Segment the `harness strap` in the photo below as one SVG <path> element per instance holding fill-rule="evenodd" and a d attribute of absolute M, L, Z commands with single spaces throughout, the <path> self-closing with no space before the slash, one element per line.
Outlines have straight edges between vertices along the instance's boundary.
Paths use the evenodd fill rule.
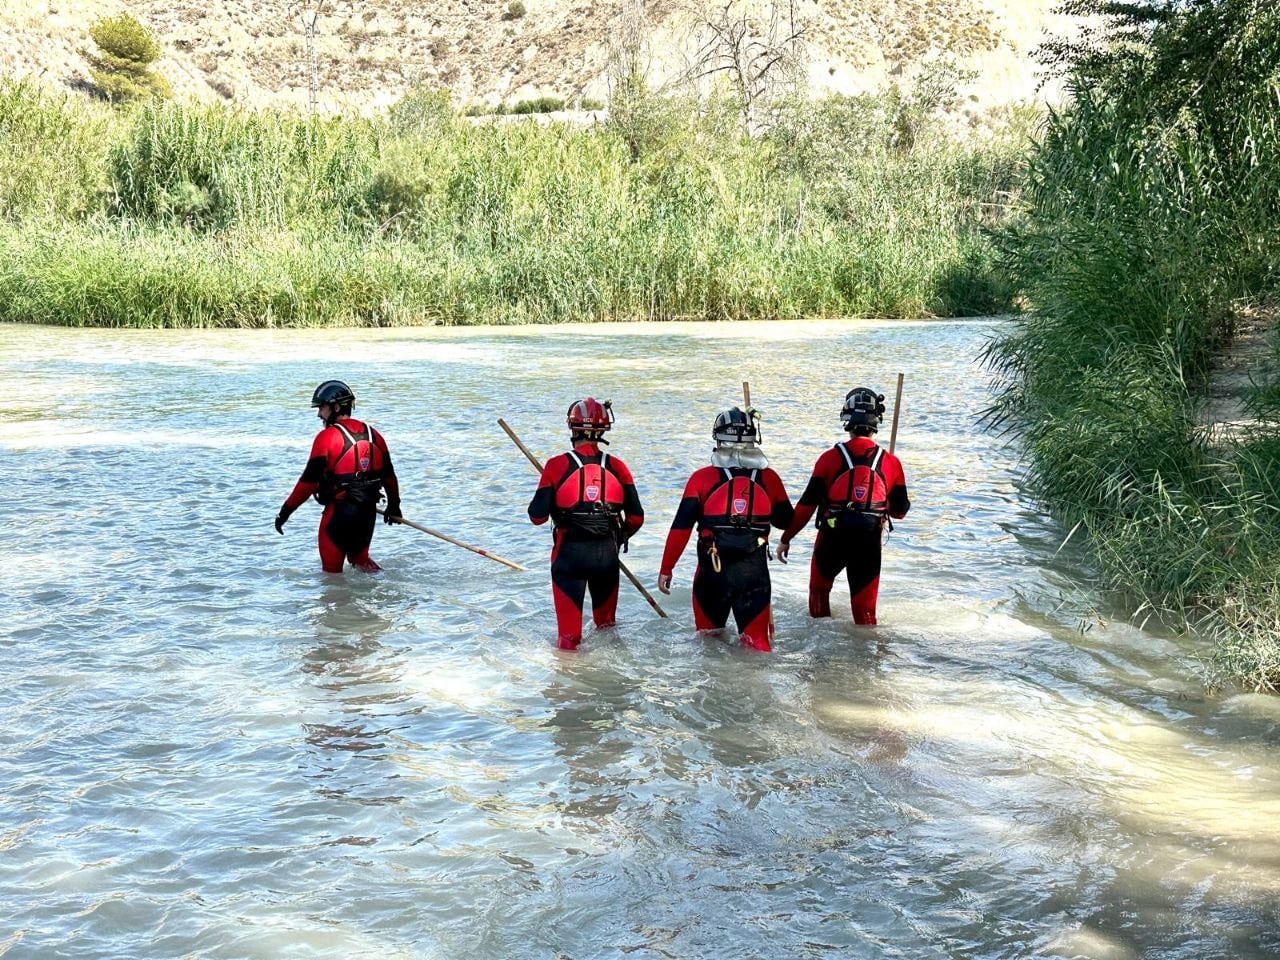
<path fill-rule="evenodd" d="M 349 446 L 354 446 L 357 442 L 357 438 L 346 428 L 339 421 L 331 425 L 338 429 Z M 361 438 L 373 445 L 373 430 L 371 426 L 366 423 Z"/>
<path fill-rule="evenodd" d="M 872 474 L 872 482 L 868 485 L 865 505 L 869 511 L 873 503 L 874 489 L 874 479 L 880 476 L 883 483 L 883 481 L 879 471 L 879 467 L 884 451 L 878 447 L 870 465 L 870 469 Z M 887 494 L 887 484 L 885 484 L 886 488 L 886 496 Z"/>
<path fill-rule="evenodd" d="M 836 449 L 840 452 L 846 464 L 847 469 L 850 471 L 854 470 L 855 465 L 846 445 L 843 443 L 836 444 Z"/>

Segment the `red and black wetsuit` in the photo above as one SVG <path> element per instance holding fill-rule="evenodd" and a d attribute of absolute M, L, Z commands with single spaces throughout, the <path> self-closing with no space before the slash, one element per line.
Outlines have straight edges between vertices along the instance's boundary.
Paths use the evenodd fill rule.
<path fill-rule="evenodd" d="M 783 530 L 791 520 L 794 510 L 779 475 L 770 468 L 757 470 L 708 466 L 697 470 L 689 479 L 666 541 L 660 575 L 670 576 L 697 523 L 699 534 L 697 544 L 698 562 L 693 581 L 692 598 L 695 623 L 698 630 L 723 628 L 732 610 L 743 644 L 761 651 L 771 651 L 772 627 L 770 612 L 771 587 L 766 548 L 770 525 Z"/>
<path fill-rule="evenodd" d="M 561 649 L 576 649 L 581 640 L 584 599 L 588 588 L 591 595 L 594 621 L 597 627 L 607 627 L 615 622 L 619 582 L 619 547 L 643 525 L 644 515 L 630 470 L 622 460 L 601 452 L 595 442 L 578 442 L 572 451 L 552 458 L 546 464 L 528 511 L 532 523 L 540 525 L 553 518 L 555 525 L 551 562 L 553 593 Z"/>
<path fill-rule="evenodd" d="M 323 568 L 327 572 L 342 572 L 345 559 L 361 569 L 374 570 L 380 569 L 368 554 L 376 519 L 376 507 L 381 489 L 385 487 L 389 510 L 399 512 L 400 500 L 397 480 L 385 440 L 377 430 L 354 418 L 344 417 L 321 430 L 315 439 L 307 465 L 284 506 L 283 513 L 290 514 L 313 494 L 325 507 L 319 526 L 318 545 Z"/>
<path fill-rule="evenodd" d="M 823 453 L 818 460 L 792 520 L 781 539 L 789 542 L 818 511 L 818 532 L 811 561 L 809 604 L 811 617 L 830 617 L 830 593 L 836 576 L 843 569 L 847 570 L 853 617 L 857 624 L 874 625 L 881 567 L 882 530 L 887 518 L 902 519 L 911 507 L 900 459 L 879 447 L 871 438 L 857 435 Z"/>

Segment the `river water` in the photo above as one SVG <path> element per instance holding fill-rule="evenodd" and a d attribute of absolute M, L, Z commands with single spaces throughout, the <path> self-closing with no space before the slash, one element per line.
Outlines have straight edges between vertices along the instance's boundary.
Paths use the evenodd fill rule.
<path fill-rule="evenodd" d="M 1016 453 L 979 431 L 986 379 L 972 362 L 994 323 L 841 323 L 446 330 L 245 332 L 79 331 L 0 327 L 0 440 L 12 477 L 0 511 L 5 578 L 0 614 L 0 953 L 10 957 L 942 957 L 1241 958 L 1280 954 L 1280 700 L 1201 692 L 1193 642 L 1128 626 L 1092 589 L 1084 560 L 1018 491 Z M 630 462 L 650 519 L 625 560 L 650 585 L 684 480 L 707 457 L 711 421 L 749 379 L 765 418 L 765 447 L 795 497 L 818 453 L 838 438 L 842 394 L 861 382 L 889 391 L 896 370 L 908 376 L 900 445 L 915 508 L 888 543 L 878 628 L 854 630 L 842 581 L 833 595 L 834 621 L 815 623 L 805 615 L 809 533 L 798 538 L 790 566 L 774 565 L 777 652 L 761 656 L 692 632 L 687 552 L 661 622 L 624 582 L 617 630 L 588 634 L 579 653 L 555 651 L 544 532 L 523 518 L 536 475 L 494 424 L 503 415 L 543 457 L 564 448 L 563 409 L 582 393 L 614 398 L 613 452 Z M 279 538 L 271 521 L 305 461 L 317 424 L 307 404 L 316 382 L 343 377 L 392 446 L 408 516 L 529 565 L 519 574 L 403 527 L 378 529 L 373 550 L 385 574 L 322 575 L 315 552 L 315 504 L 302 508 Z"/>

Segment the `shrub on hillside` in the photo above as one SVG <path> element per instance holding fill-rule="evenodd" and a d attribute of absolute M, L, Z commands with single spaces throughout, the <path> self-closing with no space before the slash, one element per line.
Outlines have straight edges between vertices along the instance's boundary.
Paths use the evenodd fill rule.
<path fill-rule="evenodd" d="M 153 33 L 126 12 L 116 16 L 98 20 L 90 29 L 90 35 L 97 47 L 97 52 L 84 51 L 92 66 L 90 72 L 96 88 L 109 100 L 120 101 L 152 97 L 167 98 L 173 93 L 166 79 L 152 71 L 151 66 L 160 56 L 160 45 Z"/>
<path fill-rule="evenodd" d="M 523 18 L 526 14 L 526 8 L 524 3 L 519 0 L 512 0 L 508 4 L 501 18 L 504 22 Z"/>
<path fill-rule="evenodd" d="M 438 132 L 449 125 L 456 115 L 448 90 L 425 87 L 419 87 L 411 90 L 389 108 L 388 118 L 394 131 L 399 135 L 424 135 Z"/>
<path fill-rule="evenodd" d="M 526 115 L 538 113 L 548 113 L 563 110 L 565 106 L 565 102 L 563 98 L 552 96 L 544 96 L 520 101 L 512 105 L 506 112 L 513 115 Z"/>

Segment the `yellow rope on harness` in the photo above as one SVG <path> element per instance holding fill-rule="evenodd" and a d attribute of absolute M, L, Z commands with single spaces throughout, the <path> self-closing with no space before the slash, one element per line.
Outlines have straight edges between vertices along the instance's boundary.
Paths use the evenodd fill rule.
<path fill-rule="evenodd" d="M 709 554 L 713 569 L 716 573 L 720 573 L 722 570 L 722 565 L 716 545 L 713 543 L 709 549 Z"/>

